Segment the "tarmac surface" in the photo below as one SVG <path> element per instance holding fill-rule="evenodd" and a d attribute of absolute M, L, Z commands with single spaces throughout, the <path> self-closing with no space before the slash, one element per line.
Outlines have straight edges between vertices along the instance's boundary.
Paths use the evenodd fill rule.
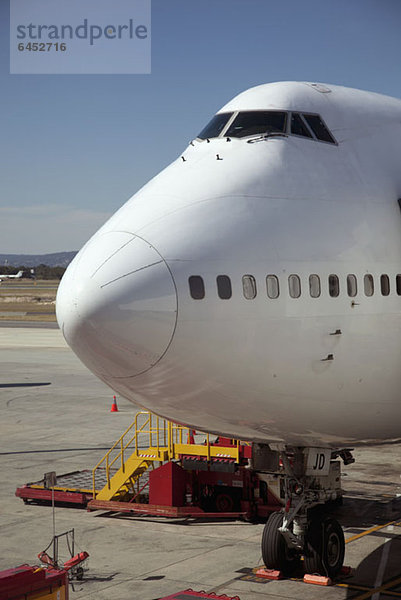
<path fill-rule="evenodd" d="M 89 566 L 83 581 L 74 583 L 70 591 L 71 600 L 154 600 L 188 588 L 232 596 L 238 595 L 241 600 L 282 599 L 356 599 L 401 598 L 401 445 L 355 450 L 356 463 L 343 469 L 344 504 L 334 514 L 343 526 L 347 542 L 345 563 L 354 569 L 353 574 L 330 587 L 321 587 L 305 584 L 299 579 L 268 582 L 255 577 L 253 569 L 262 565 L 260 546 L 263 524 L 251 524 L 240 521 L 202 521 L 115 515 L 101 511 L 88 513 L 84 510 L 56 507 L 56 533 L 75 528 L 77 550 L 86 550 L 90 553 Z M 52 537 L 52 510 L 46 506 L 26 505 L 14 495 L 15 489 L 25 483 L 42 479 L 44 473 L 53 470 L 60 474 L 93 467 L 104 454 L 103 448 L 109 447 L 132 422 L 137 407 L 118 397 L 119 413 L 110 413 L 113 392 L 89 373 L 68 348 L 58 330 L 46 327 L 0 327 L 0 441 L 0 570 L 26 563 L 39 564 L 37 554 L 47 546 Z"/>

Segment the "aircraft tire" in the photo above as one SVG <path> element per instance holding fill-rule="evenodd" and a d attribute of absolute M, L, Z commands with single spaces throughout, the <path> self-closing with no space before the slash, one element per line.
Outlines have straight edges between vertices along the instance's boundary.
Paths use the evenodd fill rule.
<path fill-rule="evenodd" d="M 283 522 L 283 512 L 273 512 L 266 523 L 263 531 L 261 547 L 262 551 L 262 556 L 264 563 L 267 568 L 280 570 L 285 575 L 290 575 L 299 567 L 299 556 L 288 548 L 284 538 L 279 530 Z"/>
<path fill-rule="evenodd" d="M 333 578 L 339 573 L 343 565 L 345 549 L 345 544 L 343 531 L 337 520 L 330 518 L 322 519 L 314 518 L 309 526 L 306 538 L 306 546 L 304 558 L 304 564 L 306 573 L 312 574 L 316 573 Z"/>

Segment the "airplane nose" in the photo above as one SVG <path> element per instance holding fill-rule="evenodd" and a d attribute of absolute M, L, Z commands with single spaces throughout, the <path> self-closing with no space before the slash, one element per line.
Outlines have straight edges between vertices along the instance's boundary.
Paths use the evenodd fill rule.
<path fill-rule="evenodd" d="M 136 376 L 150 369 L 160 360 L 167 350 L 173 337 L 177 318 L 177 297 L 175 285 L 168 266 L 156 249 L 143 239 L 128 232 L 107 232 L 95 236 L 78 254 L 65 273 L 59 287 L 56 303 L 57 320 L 67 342 L 72 349 L 91 371 L 103 378 L 119 378 Z"/>

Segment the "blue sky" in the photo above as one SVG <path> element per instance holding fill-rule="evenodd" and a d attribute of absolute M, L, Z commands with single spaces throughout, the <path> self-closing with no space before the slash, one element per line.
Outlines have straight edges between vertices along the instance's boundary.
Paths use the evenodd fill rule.
<path fill-rule="evenodd" d="M 401 98 L 401 0 L 215 0 L 152 0 L 152 74 L 145 75 L 9 75 L 9 8 L 7 0 L 0 0 L 0 253 L 42 253 L 78 249 L 107 218 L 146 182 L 175 158 L 221 106 L 242 90 L 265 82 L 285 80 L 322 81 L 384 93 Z"/>

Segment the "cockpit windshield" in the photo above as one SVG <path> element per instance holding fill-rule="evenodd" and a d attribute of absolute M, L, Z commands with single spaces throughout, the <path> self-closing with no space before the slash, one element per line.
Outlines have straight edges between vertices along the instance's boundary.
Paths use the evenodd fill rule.
<path fill-rule="evenodd" d="M 233 114 L 232 112 L 228 113 L 224 113 L 216 114 L 212 119 L 200 133 L 197 137 L 200 139 L 214 138 L 219 136 Z"/>
<path fill-rule="evenodd" d="M 303 113 L 274 110 L 255 110 L 251 111 L 241 111 L 217 113 L 196 138 L 203 140 L 213 138 L 235 138 L 256 137 L 260 139 L 268 138 L 272 135 L 292 135 L 337 145 L 337 143 L 320 116 L 312 113 Z"/>
<path fill-rule="evenodd" d="M 238 114 L 224 135 L 228 137 L 238 137 L 238 138 L 255 135 L 261 135 L 273 133 L 285 133 L 286 129 L 286 112 L 276 111 L 244 111 L 238 113 Z"/>

